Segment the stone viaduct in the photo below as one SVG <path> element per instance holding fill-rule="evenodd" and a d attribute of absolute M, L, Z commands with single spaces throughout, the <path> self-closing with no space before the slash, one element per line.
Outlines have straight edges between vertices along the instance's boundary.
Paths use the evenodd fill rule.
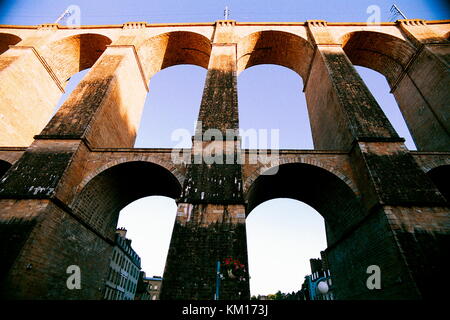
<path fill-rule="evenodd" d="M 260 202 L 279 197 L 298 199 L 314 207 L 325 218 L 328 245 L 327 252 L 338 299 L 419 299 L 447 295 L 450 222 L 449 208 L 450 154 L 450 20 L 436 21 L 410 19 L 377 25 L 362 23 L 331 23 L 320 20 L 286 23 L 253 23 L 222 20 L 211 23 L 163 24 L 132 22 L 119 25 L 68 27 L 52 24 L 33 26 L 0 26 L 0 297 L 10 299 L 101 299 L 113 237 L 120 210 L 134 200 L 151 195 L 163 195 L 177 199 L 177 215 L 166 265 L 161 299 L 212 299 L 214 292 L 215 262 L 231 255 L 247 265 L 245 218 Z M 275 64 L 293 69 L 303 80 L 315 150 L 243 150 L 237 134 L 218 139 L 206 134 L 209 128 L 223 132 L 238 129 L 237 76 L 247 68 L 259 64 Z M 182 150 L 133 148 L 144 102 L 154 73 L 177 64 L 192 64 L 208 69 L 198 119 L 203 122 L 193 138 L 193 148 Z M 352 65 L 368 67 L 385 75 L 419 151 L 408 150 Z M 92 68 L 53 117 L 52 112 L 70 77 L 85 68 Z M 224 282 L 222 297 L 226 299 L 249 299 L 248 281 L 234 282 Z M 378 265 L 381 270 L 382 289 L 370 291 L 366 285 L 369 265 Z M 81 266 L 81 290 L 67 290 L 68 265 Z M 206 151 L 211 149 L 216 157 L 232 157 L 235 161 L 226 164 L 189 161 Z M 173 153 L 184 153 L 183 161 L 173 161 Z"/>

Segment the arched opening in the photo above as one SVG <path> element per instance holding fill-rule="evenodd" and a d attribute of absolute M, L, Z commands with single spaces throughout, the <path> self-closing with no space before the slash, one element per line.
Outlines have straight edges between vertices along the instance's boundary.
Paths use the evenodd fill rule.
<path fill-rule="evenodd" d="M 152 196 L 139 199 L 131 203 L 121 210 L 118 222 L 118 227 L 127 229 L 127 238 L 132 239 L 132 247 L 139 255 L 141 259 L 141 267 L 148 277 L 163 275 L 166 260 L 176 215 L 177 205 L 173 198 L 162 196 Z"/>
<path fill-rule="evenodd" d="M 88 68 L 92 67 L 97 60 L 106 49 L 107 45 L 111 44 L 111 39 L 105 36 L 98 34 L 86 33 L 68 37 L 58 40 L 40 48 L 40 52 L 52 69 L 53 71 L 63 84 L 65 86 L 70 77 L 79 72 Z"/>
<path fill-rule="evenodd" d="M 64 86 L 64 92 L 60 97 L 58 102 L 54 108 L 50 119 L 54 115 L 74 90 L 91 68 L 105 50 L 107 45 L 111 44 L 111 39 L 102 35 L 86 33 L 88 34 L 80 34 L 61 39 L 50 44 L 42 49 L 42 54 L 51 66 L 53 70 Z"/>
<path fill-rule="evenodd" d="M 389 91 L 390 89 L 385 77 L 381 73 L 365 67 L 357 66 L 355 68 L 369 89 L 394 128 L 400 137 L 405 138 L 405 144 L 409 150 L 417 150 L 417 148 L 397 103 L 394 96 Z"/>
<path fill-rule="evenodd" d="M 88 279 L 94 274 L 100 274 L 104 280 L 95 279 L 99 284 L 103 299 L 112 300 L 116 299 L 125 300 L 134 299 L 141 276 L 140 270 L 157 262 L 162 263 L 160 253 L 158 257 L 152 256 L 159 253 L 151 248 L 141 252 L 145 238 L 145 234 L 158 233 L 156 246 L 167 252 L 176 211 L 175 199 L 179 197 L 181 190 L 180 181 L 167 169 L 154 163 L 139 161 L 134 161 L 116 165 L 105 170 L 93 177 L 81 190 L 72 202 L 71 207 L 74 214 L 82 219 L 97 235 L 96 242 L 103 238 L 105 249 L 97 257 L 98 261 L 95 266 L 89 266 Z M 121 219 L 132 236 L 141 235 L 135 239 L 130 239 L 126 229 L 117 229 L 119 221 L 119 214 L 130 215 Z M 162 211 L 168 213 L 163 222 L 153 221 L 152 217 L 162 219 L 161 215 Z M 132 245 L 132 240 L 137 240 L 136 245 Z M 141 264 L 143 256 L 145 264 Z M 174 210 L 169 214 L 168 209 Z M 165 228 L 160 227 L 165 223 Z M 167 234 L 161 234 L 165 230 Z"/>
<path fill-rule="evenodd" d="M 276 65 L 258 65 L 252 67 L 240 74 L 238 81 L 239 113 L 239 121 L 243 148 L 252 149 L 313 149 L 312 136 L 305 95 L 302 91 L 302 84 L 298 74 L 287 68 Z M 278 136 L 279 141 L 275 140 Z"/>
<path fill-rule="evenodd" d="M 447 199 L 448 202 L 450 202 L 450 165 L 443 165 L 434 168 L 427 172 L 428 175 L 434 183 L 443 196 Z"/>
<path fill-rule="evenodd" d="M 1 54 L 8 50 L 10 45 L 14 45 L 18 43 L 22 40 L 21 38 L 15 35 L 6 33 L 0 33 L 0 54 Z"/>
<path fill-rule="evenodd" d="M 249 213 L 257 206 L 265 201 L 277 198 L 291 198 L 305 203 L 313 208 L 323 216 L 326 222 L 327 228 L 327 240 L 328 244 L 335 242 L 354 221 L 361 213 L 362 207 L 359 199 L 351 188 L 342 180 L 334 174 L 322 168 L 308 164 L 298 163 L 289 163 L 270 169 L 264 174 L 260 175 L 252 184 L 246 196 L 248 202 L 247 211 Z"/>
<path fill-rule="evenodd" d="M 408 63 L 415 53 L 415 48 L 406 42 L 394 36 L 382 33 L 370 31 L 357 31 L 345 35 L 342 39 L 342 45 L 345 52 L 353 64 L 372 69 L 379 72 L 385 76 L 391 88 L 395 83 L 402 70 L 405 70 Z"/>
<path fill-rule="evenodd" d="M 137 148 L 190 148 L 192 144 L 191 138 L 194 133 L 194 126 L 197 119 L 201 101 L 206 72 L 204 68 L 193 65 L 177 65 L 160 71 L 153 76 L 151 80 L 149 92 L 146 99 L 139 128 L 134 146 Z"/>
<path fill-rule="evenodd" d="M 9 162 L 1 160 L 0 160 L 0 179 L 7 171 L 12 166 Z"/>
<path fill-rule="evenodd" d="M 149 89 L 135 144 L 135 147 L 168 147 L 187 148 L 191 147 L 191 139 L 200 106 L 205 79 L 211 51 L 211 45 L 210 40 L 199 34 L 192 32 L 177 31 L 162 34 L 151 38 L 138 45 L 138 52 L 147 80 L 150 80 Z"/>
<path fill-rule="evenodd" d="M 270 169 L 254 181 L 246 194 L 248 220 L 256 211 L 258 206 L 267 201 L 279 198 L 287 198 L 300 201 L 312 208 L 310 212 L 317 212 L 322 216 L 325 222 L 326 240 L 327 246 L 325 253 L 333 279 L 333 273 L 337 281 L 332 281 L 341 286 L 348 286 L 348 282 L 357 281 L 345 273 L 348 266 L 342 264 L 343 256 L 348 255 L 348 262 L 354 259 L 349 252 L 344 253 L 339 246 L 339 242 L 344 236 L 363 216 L 363 209 L 359 198 L 348 184 L 332 172 L 313 165 L 300 163 L 289 163 Z M 277 214 L 282 206 L 281 202 L 269 209 L 276 220 Z M 258 266 L 249 265 L 250 276 Z M 318 257 L 321 252 L 317 252 L 312 258 Z"/>
<path fill-rule="evenodd" d="M 305 96 L 302 92 L 302 85 L 299 76 L 304 80 L 306 77 L 313 53 L 312 47 L 305 39 L 290 33 L 278 31 L 264 31 L 251 34 L 239 40 L 237 51 L 237 65 L 239 77 L 238 88 L 240 111 L 240 127 L 243 131 L 243 148 L 302 149 L 312 149 L 312 137 L 306 104 Z M 241 72 L 251 67 L 251 69 L 242 74 Z M 253 137 L 256 130 L 257 142 Z M 269 64 L 269 66 L 260 66 L 264 64 Z M 277 140 L 279 134 L 279 145 Z"/>
<path fill-rule="evenodd" d="M 286 67 L 296 72 L 305 80 L 314 51 L 310 43 L 306 40 L 298 36 L 291 33 L 279 31 L 264 31 L 253 33 L 239 40 L 237 51 L 237 64 L 238 74 L 252 66 L 260 64 L 274 64 Z"/>
<path fill-rule="evenodd" d="M 279 291 L 283 293 L 297 293 L 301 288 L 306 276 L 311 274 L 310 259 L 320 257 L 320 252 L 326 248 L 326 240 L 324 219 L 314 209 L 302 202 L 296 200 L 284 198 L 276 198 L 262 203 L 253 209 L 246 221 L 248 256 L 251 277 L 250 282 L 251 295 L 254 296 L 274 294 Z"/>
<path fill-rule="evenodd" d="M 202 67 L 206 69 L 208 65 L 211 51 L 211 43 L 209 39 L 202 35 L 192 32 L 178 31 L 166 33 L 151 38 L 138 45 L 138 53 L 148 81 L 155 74 L 161 70 L 175 65 L 186 64 L 192 64 Z"/>
<path fill-rule="evenodd" d="M 387 82 L 388 86 L 374 73 L 372 73 L 362 68 L 356 68 L 359 73 L 370 89 L 377 101 L 396 130 L 406 139 L 406 143 L 409 149 L 416 149 L 416 145 L 420 148 L 424 143 L 422 139 L 429 134 L 421 131 L 421 127 L 426 127 L 420 123 L 429 121 L 430 117 L 434 117 L 432 113 L 425 112 L 422 107 L 417 106 L 409 101 L 406 93 L 398 89 L 401 81 L 409 76 L 406 72 L 409 63 L 416 53 L 416 49 L 412 45 L 397 37 L 379 32 L 365 31 L 357 31 L 346 34 L 342 39 L 342 43 L 343 49 L 350 60 L 355 66 L 359 66 L 374 70 L 383 75 Z M 393 109 L 394 101 L 389 93 L 393 93 L 396 103 L 402 114 L 403 119 L 400 118 L 400 113 Z M 410 84 L 410 87 L 414 88 L 414 84 Z M 407 91 L 412 92 L 411 88 Z"/>
<path fill-rule="evenodd" d="M 5 116 L 2 120 L 2 125 L 6 128 L 0 136 L 0 144 L 6 145 L 27 146 L 33 141 L 33 137 L 43 130 L 53 112 L 70 77 L 83 70 L 91 67 L 104 51 L 111 40 L 105 36 L 87 33 L 75 35 L 51 42 L 35 48 L 37 53 L 41 56 L 49 68 L 42 68 L 41 63 L 33 51 L 27 50 L 9 50 L 7 54 L 11 59 L 5 60 L 5 66 L 2 72 L 2 76 L 11 81 L 9 88 L 19 88 L 20 94 L 14 90 L 6 90 L 6 87 L 2 92 L 2 107 L 5 111 Z"/>
<path fill-rule="evenodd" d="M 99 232 L 106 236 L 113 237 L 116 228 L 120 210 L 132 202 L 143 197 L 156 195 L 165 196 L 175 199 L 179 197 L 181 190 L 181 185 L 175 176 L 167 169 L 154 163 L 138 161 L 134 161 L 117 165 L 103 171 L 88 182 L 78 194 L 71 204 L 74 213 L 84 218 Z"/>

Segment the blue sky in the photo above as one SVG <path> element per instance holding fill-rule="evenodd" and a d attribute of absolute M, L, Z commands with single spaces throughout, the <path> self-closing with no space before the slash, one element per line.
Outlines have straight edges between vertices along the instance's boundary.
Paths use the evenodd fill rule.
<path fill-rule="evenodd" d="M 71 3 L 81 7 L 81 24 L 120 24 L 130 21 L 146 21 L 152 23 L 177 22 L 206 22 L 222 19 L 224 7 L 228 6 L 231 11 L 231 19 L 242 21 L 303 21 L 311 19 L 346 22 L 364 22 L 368 19 L 367 7 L 374 4 L 380 6 L 382 22 L 390 19 L 389 9 L 394 1 L 325 1 L 321 0 L 285 1 L 212 1 L 208 0 L 198 1 L 74 1 L 33 1 L 0 1 L 0 24 L 30 25 L 53 22 Z M 247 220 L 248 244 L 252 294 L 267 294 L 281 290 L 285 292 L 299 289 L 305 275 L 310 272 L 309 259 L 319 257 L 319 251 L 327 248 L 323 220 L 319 213 L 305 204 L 289 199 L 276 199 L 262 204 L 253 210 Z M 241 129 L 280 129 L 280 148 L 303 149 L 312 149 L 312 142 L 301 78 L 291 70 L 278 66 L 262 65 L 247 69 L 238 77 L 238 93 Z M 171 133 L 180 127 L 192 131 L 198 113 L 206 71 L 198 66 L 176 66 L 161 71 L 152 78 L 137 141 L 135 147 L 173 147 L 177 142 L 171 140 Z M 175 200 L 162 197 L 148 197 L 134 202 L 122 210 L 118 226 L 126 227 L 135 249 L 142 257 L 143 269 L 149 275 L 162 275 L 176 210 Z M 400 135 L 406 138 L 406 144 L 411 150 L 415 148 L 395 101 L 383 76 L 371 70 L 357 67 L 364 80 Z M 421 18 L 431 20 L 448 19 L 450 10 L 446 1 L 421 1 L 399 0 L 395 2 L 408 18 Z M 61 99 L 59 105 L 65 100 L 70 92 L 88 70 L 84 70 L 71 78 L 66 94 Z"/>
<path fill-rule="evenodd" d="M 356 0 L 280 0 L 276 1 L 270 0 L 217 0 L 213 1 L 207 0 L 173 0 L 155 1 L 141 0 L 137 1 L 103 0 L 94 1 L 90 0 L 75 1 L 71 0 L 23 0 L 13 1 L 2 1 L 0 24 L 34 24 L 54 22 L 59 15 L 72 3 L 80 6 L 82 13 L 82 24 L 120 24 L 127 21 L 170 22 L 186 22 L 213 21 L 222 18 L 224 7 L 228 6 L 232 12 L 230 18 L 241 21 L 304 21 L 308 19 L 322 19 L 330 21 L 357 21 L 364 22 L 367 18 L 366 10 L 368 6 L 375 4 L 381 7 L 383 22 L 388 20 L 390 6 L 395 2 L 409 18 L 423 18 L 431 20 L 435 20 L 448 18 L 448 6 L 447 1 L 430 1 L 398 0 L 392 1 Z"/>

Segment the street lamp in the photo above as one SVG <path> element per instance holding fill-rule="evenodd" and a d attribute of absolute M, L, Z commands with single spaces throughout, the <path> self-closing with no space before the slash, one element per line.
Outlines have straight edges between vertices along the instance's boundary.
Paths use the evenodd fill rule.
<path fill-rule="evenodd" d="M 312 276 L 308 276 L 309 281 L 310 297 L 311 300 L 315 300 L 317 292 L 318 290 L 320 294 L 325 294 L 329 291 L 329 287 L 327 282 L 328 278 L 329 277 L 324 276 L 314 280 L 311 280 Z"/>
<path fill-rule="evenodd" d="M 329 289 L 329 288 L 328 284 L 326 280 L 328 279 L 324 277 L 325 281 L 319 281 L 317 285 L 317 287 L 318 291 L 322 294 L 324 294 L 328 293 Z"/>

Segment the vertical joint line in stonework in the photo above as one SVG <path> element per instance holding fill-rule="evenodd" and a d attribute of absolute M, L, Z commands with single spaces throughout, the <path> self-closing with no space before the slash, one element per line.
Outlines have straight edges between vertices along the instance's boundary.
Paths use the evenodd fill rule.
<path fill-rule="evenodd" d="M 438 116 L 436 111 L 435 111 L 433 107 L 417 85 L 415 81 L 408 75 L 410 74 L 406 74 L 411 81 L 414 86 L 421 97 L 426 104 L 438 123 L 439 123 L 442 129 L 446 132 L 448 136 L 450 136 L 450 132 L 449 131 L 443 122 Z"/>
<path fill-rule="evenodd" d="M 118 48 L 131 48 L 133 52 L 135 59 L 136 62 L 145 88 L 148 93 L 149 89 L 149 88 L 146 81 L 146 77 L 143 69 L 141 61 L 137 53 L 135 46 L 132 44 L 127 44 L 125 45 L 108 45 L 105 47 Z"/>
<path fill-rule="evenodd" d="M 331 43 L 327 43 L 325 44 L 315 44 L 314 47 L 314 51 L 313 56 L 309 65 L 307 76 L 303 89 L 303 92 L 307 91 L 306 90 L 307 85 L 309 82 L 309 80 L 310 76 L 314 61 L 316 57 L 318 50 L 319 52 L 319 47 L 333 47 L 342 48 L 342 45 L 340 44 Z"/>
<path fill-rule="evenodd" d="M 442 121 L 437 115 L 436 111 L 434 109 L 415 82 L 409 74 L 409 71 L 417 60 L 418 56 L 421 54 L 425 47 L 423 43 L 416 51 L 414 55 L 410 59 L 407 64 L 404 68 L 401 73 L 394 82 L 390 91 L 390 93 L 394 93 L 398 87 L 401 81 L 407 76 L 423 100 L 426 104 L 438 123 L 445 132 L 450 136 L 450 132 Z"/>
<path fill-rule="evenodd" d="M 390 93 L 394 93 L 397 88 L 399 84 L 407 74 L 408 74 L 409 70 L 423 50 L 424 46 L 425 45 L 421 45 L 415 52 L 409 60 L 404 68 L 402 65 L 402 70 L 400 74 L 397 78 L 393 83 Z"/>
<path fill-rule="evenodd" d="M 31 50 L 35 55 L 46 70 L 55 83 L 62 93 L 65 93 L 64 87 L 62 85 L 60 81 L 50 66 L 45 60 L 38 52 L 33 46 L 24 46 L 10 45 L 9 48 L 20 49 L 31 49 Z"/>
<path fill-rule="evenodd" d="M 313 65 L 318 49 L 318 47 L 316 44 L 314 47 L 314 52 L 310 62 L 307 75 L 305 80 L 304 81 L 303 92 L 306 92 L 307 86 L 309 82 L 309 80 Z"/>

